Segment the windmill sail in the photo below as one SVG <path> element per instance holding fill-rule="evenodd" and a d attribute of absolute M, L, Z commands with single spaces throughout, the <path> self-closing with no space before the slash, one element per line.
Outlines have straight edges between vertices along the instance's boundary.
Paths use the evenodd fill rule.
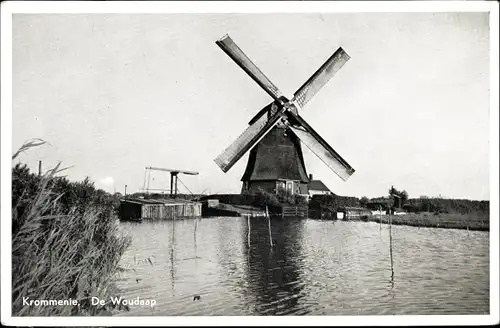
<path fill-rule="evenodd" d="M 226 35 L 215 43 L 232 59 L 258 84 L 275 100 L 279 101 L 282 94 L 279 90 L 260 70 L 245 54 L 228 35 Z"/>
<path fill-rule="evenodd" d="M 291 120 L 297 121 L 300 126 L 288 125 L 291 130 L 301 141 L 305 145 L 336 174 L 343 180 L 346 181 L 355 171 L 316 131 L 315 132 L 312 128 L 306 121 L 299 116 L 289 112 L 287 114 L 291 116 Z"/>
<path fill-rule="evenodd" d="M 256 144 L 277 124 L 284 115 L 284 107 L 270 118 L 266 115 L 261 115 L 260 118 L 247 128 L 226 150 L 215 159 L 216 164 L 225 172 L 227 172 L 246 152 Z"/>
<path fill-rule="evenodd" d="M 354 173 L 354 169 L 316 132 L 298 114 L 298 107 L 303 108 L 314 96 L 336 73 L 350 58 L 342 48 L 337 49 L 331 57 L 298 89 L 291 101 L 284 97 L 280 91 L 244 53 L 227 34 L 215 43 L 275 100 L 256 114 L 249 123 L 249 127 L 221 154 L 215 160 L 216 164 L 226 173 L 244 154 L 260 142 L 265 146 L 254 148 L 255 152 L 250 153 L 249 164 L 252 160 L 252 153 L 256 154 L 259 149 L 265 149 L 265 154 L 277 152 L 277 158 L 274 162 L 270 160 L 265 163 L 266 168 L 278 166 L 274 163 L 282 162 L 282 152 L 279 147 L 284 145 L 277 138 L 273 138 L 273 131 L 282 130 L 283 126 L 272 129 L 282 120 L 290 134 L 287 138 L 293 137 L 293 146 L 298 149 L 295 154 L 301 154 L 299 139 L 304 144 L 334 172 L 345 181 Z M 288 168 L 291 161 L 287 159 L 282 167 Z M 267 145 L 275 142 L 277 146 L 271 149 Z M 252 164 L 246 165 L 254 170 L 255 155 Z M 249 171 L 249 180 L 251 180 L 253 171 Z M 299 160 L 303 167 L 303 159 Z M 269 138 L 263 139 L 267 134 Z M 287 137 L 286 133 L 281 135 Z M 283 171 L 291 171 L 287 169 Z"/>
<path fill-rule="evenodd" d="M 307 80 L 297 91 L 294 95 L 292 101 L 298 104 L 302 108 L 336 73 L 350 58 L 350 57 L 342 48 L 338 48 L 332 56 Z"/>

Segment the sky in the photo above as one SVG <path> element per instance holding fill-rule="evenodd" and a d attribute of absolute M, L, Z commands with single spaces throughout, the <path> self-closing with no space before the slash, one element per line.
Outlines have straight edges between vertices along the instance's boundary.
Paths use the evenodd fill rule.
<path fill-rule="evenodd" d="M 137 192 L 144 186 L 146 165 L 200 172 L 197 176 L 180 175 L 179 192 L 208 193 L 239 193 L 248 153 L 226 174 L 212 161 L 246 128 L 249 120 L 272 99 L 214 43 L 227 33 L 289 99 L 340 45 L 352 58 L 299 113 L 356 171 L 345 183 L 303 146 L 307 171 L 338 195 L 376 197 L 386 195 L 391 186 L 406 190 L 412 198 L 421 196 L 478 199 L 489 199 L 489 25 L 487 13 L 320 13 L 311 14 L 14 14 L 13 19 L 12 56 L 13 68 L 12 151 L 31 138 L 41 138 L 51 143 L 23 153 L 12 163 L 23 162 L 37 173 L 39 159 L 47 170 L 61 161 L 63 166 L 72 166 L 65 174 L 72 180 L 81 180 L 88 176 L 101 188 L 111 192 Z M 169 189 L 169 174 L 164 172 L 152 172 L 149 188 Z"/>

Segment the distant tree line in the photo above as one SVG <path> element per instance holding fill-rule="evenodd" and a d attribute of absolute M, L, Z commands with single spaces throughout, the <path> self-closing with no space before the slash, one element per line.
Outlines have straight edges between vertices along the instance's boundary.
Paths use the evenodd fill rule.
<path fill-rule="evenodd" d="M 474 213 L 489 214 L 489 201 L 482 201 L 462 199 L 455 199 L 433 198 L 422 197 L 417 199 L 409 199 L 404 206 L 405 209 L 410 212 L 426 212 L 458 214 L 465 214 Z"/>
<path fill-rule="evenodd" d="M 482 201 L 462 199 L 447 199 L 440 197 L 431 198 L 423 196 L 419 198 L 409 198 L 409 193 L 405 190 L 399 190 L 392 186 L 388 192 L 389 196 L 381 197 L 369 198 L 365 196 L 360 198 L 335 195 L 314 195 L 311 199 L 309 205 L 312 208 L 328 208 L 335 211 L 344 207 L 362 207 L 374 210 L 380 209 L 383 210 L 392 210 L 401 208 L 407 211 L 416 213 L 423 212 L 462 214 L 476 213 L 481 214 L 489 214 L 489 201 Z"/>

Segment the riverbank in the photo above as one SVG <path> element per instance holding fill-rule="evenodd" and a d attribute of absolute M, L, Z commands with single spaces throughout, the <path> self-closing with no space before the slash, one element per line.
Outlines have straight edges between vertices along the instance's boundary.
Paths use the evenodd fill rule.
<path fill-rule="evenodd" d="M 467 214 L 451 213 L 442 213 L 436 214 L 431 212 L 409 213 L 402 215 L 391 215 L 392 224 L 419 227 L 458 229 L 484 231 L 489 231 L 489 214 L 484 212 L 472 212 Z M 205 202 L 204 213 L 210 216 L 243 216 L 247 215 L 264 216 L 263 207 L 270 205 L 269 210 L 271 215 L 278 213 L 280 217 L 283 204 L 278 204 L 274 201 L 268 201 L 271 197 L 265 193 L 256 195 L 244 195 L 236 194 L 212 195 L 202 198 L 202 201 L 213 200 L 217 200 L 217 205 L 210 209 Z M 337 212 L 333 209 L 345 204 L 339 201 L 345 198 L 335 196 L 323 195 L 315 195 L 309 203 L 309 218 L 318 219 L 337 220 Z M 360 215 L 355 218 L 349 217 L 348 221 L 366 221 L 387 224 L 389 223 L 389 215 L 369 215 Z"/>
<path fill-rule="evenodd" d="M 241 216 L 262 217 L 266 216 L 266 212 L 261 209 L 260 208 L 248 205 L 243 205 L 227 204 L 218 202 L 218 203 L 212 206 L 205 202 L 202 208 L 203 217 L 214 217 L 223 216 L 236 217 Z"/>
<path fill-rule="evenodd" d="M 404 215 L 378 215 L 374 215 L 358 219 L 355 220 L 360 221 L 365 221 L 385 224 L 389 224 L 389 220 L 390 218 L 393 225 L 404 225 L 418 227 L 443 228 L 452 229 L 458 229 L 482 231 L 489 231 L 489 218 L 472 214 L 450 214 L 442 213 L 444 214 L 422 213 L 409 213 Z"/>

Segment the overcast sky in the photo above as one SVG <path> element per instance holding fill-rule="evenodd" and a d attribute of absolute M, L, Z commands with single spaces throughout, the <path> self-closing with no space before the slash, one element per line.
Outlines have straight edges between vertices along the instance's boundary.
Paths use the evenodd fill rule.
<path fill-rule="evenodd" d="M 75 165 L 67 172 L 70 179 L 81 180 L 87 175 L 101 188 L 110 191 L 139 191 L 144 182 L 144 166 L 152 166 L 199 171 L 199 176 L 179 176 L 192 192 L 239 193 L 248 153 L 226 174 L 213 161 L 245 128 L 255 113 L 270 102 L 271 98 L 215 45 L 215 41 L 227 33 L 288 98 L 341 45 L 352 58 L 300 113 L 357 172 L 345 183 L 303 146 L 307 170 L 339 195 L 373 197 L 386 195 L 391 185 L 408 191 L 411 198 L 422 195 L 478 199 L 489 199 L 489 33 L 487 13 L 367 13 L 363 14 L 258 14 L 220 15 L 198 14 L 110 15 L 13 15 L 13 150 L 30 138 L 42 138 L 51 144 L 27 152 L 18 158 L 36 172 L 39 159 L 46 170 L 61 160 L 65 166 Z M 154 172 L 149 188 L 169 188 L 169 178 L 166 173 Z M 180 184 L 180 192 L 187 190 Z"/>

